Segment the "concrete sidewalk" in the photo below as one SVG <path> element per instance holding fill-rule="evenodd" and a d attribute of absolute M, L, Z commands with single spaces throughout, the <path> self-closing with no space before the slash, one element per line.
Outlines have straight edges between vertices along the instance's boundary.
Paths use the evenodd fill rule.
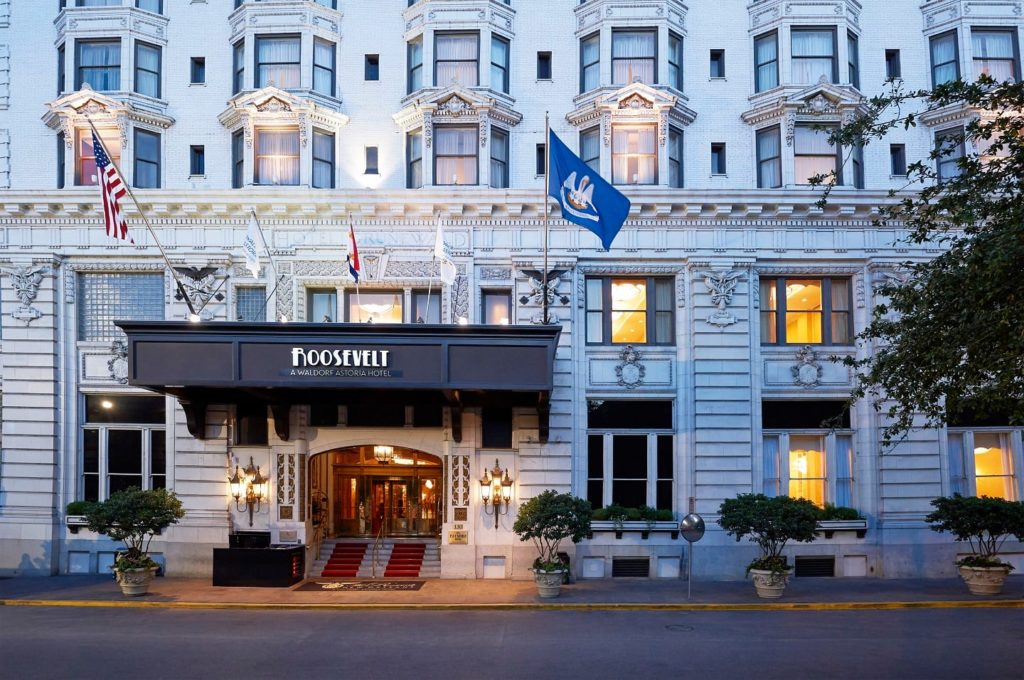
<path fill-rule="evenodd" d="M 736 610 L 741 609 L 867 609 L 969 607 L 1024 607 L 1024 576 L 1010 577 L 1002 595 L 982 598 L 970 595 L 960 579 L 912 579 L 792 578 L 783 599 L 775 601 L 757 599 L 751 582 L 694 582 L 689 601 L 685 580 L 616 579 L 590 580 L 563 586 L 559 599 L 541 600 L 532 581 L 480 580 L 427 580 L 419 591 L 301 591 L 293 588 L 237 588 L 213 587 L 207 579 L 156 578 L 148 595 L 134 598 L 123 597 L 112 577 L 95 575 L 0 579 L 0 606 L 106 606 L 218 608 L 297 608 L 499 609 L 503 608 Z M 345 579 L 311 579 L 320 582 Z"/>

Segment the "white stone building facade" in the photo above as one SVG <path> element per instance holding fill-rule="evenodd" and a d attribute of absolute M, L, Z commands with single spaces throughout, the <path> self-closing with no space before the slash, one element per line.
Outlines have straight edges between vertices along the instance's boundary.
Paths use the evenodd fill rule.
<path fill-rule="evenodd" d="M 712 5 L 694 0 L 378 0 L 50 0 L 36 3 L 0 1 L 0 375 L 0 574 L 101 572 L 113 557 L 111 543 L 67 525 L 67 504 L 132 484 L 172 487 L 184 501 L 188 516 L 153 544 L 171 575 L 209 575 L 212 550 L 249 522 L 228 495 L 228 476 L 251 459 L 269 476 L 269 497 L 252 523 L 280 542 L 313 542 L 312 492 L 336 493 L 311 484 L 316 459 L 353 447 L 388 445 L 428 454 L 441 463 L 443 490 L 434 516 L 445 578 L 525 577 L 534 555 L 510 532 L 516 506 L 545 488 L 569 490 L 600 505 L 654 506 L 679 517 L 694 509 L 709 522 L 693 572 L 705 578 L 739 578 L 754 551 L 729 539 L 713 524 L 720 501 L 743 492 L 796 493 L 858 509 L 867 532 L 838 531 L 789 550 L 791 556 L 832 558 L 835 576 L 950 576 L 957 548 L 922 523 L 932 498 L 955 491 L 1024 496 L 1021 431 L 992 422 L 917 431 L 888 451 L 880 444 L 880 416 L 860 402 L 837 429 L 820 426 L 851 391 L 850 374 L 832 356 L 866 356 L 851 340 L 869 320 L 878 282 L 899 275 L 899 263 L 936 252 L 901 242 L 901 230 L 872 222 L 890 190 L 904 187 L 906 168 L 973 113 L 947 110 L 859 149 L 831 149 L 811 124 L 842 125 L 894 76 L 911 89 L 983 71 L 1019 79 L 1023 4 L 1017 0 L 726 0 Z M 550 227 L 551 316 L 561 327 L 548 414 L 524 406 L 497 413 L 445 405 L 439 418 L 382 424 L 350 405 L 322 424 L 311 405 L 288 410 L 287 441 L 277 425 L 247 442 L 237 405 L 209 404 L 199 439 L 176 398 L 163 397 L 118 421 L 102 404 L 148 393 L 127 384 L 125 350 L 112 319 L 186 319 L 186 308 L 136 209 L 126 200 L 134 245 L 105 236 L 88 132 L 91 120 L 116 158 L 175 266 L 191 268 L 190 295 L 205 303 L 204 321 L 359 322 L 367 309 L 398 322 L 531 325 L 541 321 L 545 113 L 554 132 L 633 201 L 630 216 L 611 249 L 553 213 Z M 575 548 L 573 568 L 579 578 L 633 572 L 674 578 L 686 569 L 683 541 L 668 531 L 599 531 Z M 496 461 L 514 480 L 510 512 L 496 521 L 481 504 L 479 479 Z M 254 211 L 272 248 L 258 278 L 245 269 L 240 247 Z M 431 259 L 438 215 L 459 271 L 454 285 L 442 287 Z M 359 243 L 364 273 L 358 295 L 344 263 L 350 224 Z M 837 168 L 841 179 L 824 209 L 806 177 Z"/>

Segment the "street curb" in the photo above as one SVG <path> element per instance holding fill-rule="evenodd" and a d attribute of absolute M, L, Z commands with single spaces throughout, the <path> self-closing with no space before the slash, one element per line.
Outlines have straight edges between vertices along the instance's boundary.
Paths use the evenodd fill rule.
<path fill-rule="evenodd" d="M 145 609 L 228 610 L 299 610 L 322 611 L 409 610 L 432 611 L 718 611 L 828 611 L 926 609 L 1024 608 L 1024 600 L 911 601 L 907 602 L 820 602 L 798 603 L 581 603 L 472 603 L 450 604 L 408 603 L 252 603 L 230 602 L 144 601 L 2 599 L 0 606 L 27 607 L 108 608 Z"/>

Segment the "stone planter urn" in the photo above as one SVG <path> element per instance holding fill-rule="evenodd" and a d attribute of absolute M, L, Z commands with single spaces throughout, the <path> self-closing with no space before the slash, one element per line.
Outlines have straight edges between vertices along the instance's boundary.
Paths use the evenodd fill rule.
<path fill-rule="evenodd" d="M 775 572 L 768 570 L 750 569 L 749 572 L 753 580 L 756 592 L 758 596 L 764 599 L 776 599 L 780 598 L 785 590 L 788 580 L 789 572 Z"/>
<path fill-rule="evenodd" d="M 972 595 L 997 595 L 1001 593 L 1006 579 L 1010 570 L 1009 566 L 983 567 L 959 566 L 959 572 Z"/>
<path fill-rule="evenodd" d="M 563 579 L 564 570 L 546 571 L 534 570 L 535 582 L 537 586 L 539 598 L 549 599 L 558 597 Z"/>
<path fill-rule="evenodd" d="M 139 569 L 119 570 L 115 572 L 116 579 L 122 591 L 125 596 L 138 596 L 145 595 L 148 591 L 156 572 L 156 568 L 137 568 Z"/>

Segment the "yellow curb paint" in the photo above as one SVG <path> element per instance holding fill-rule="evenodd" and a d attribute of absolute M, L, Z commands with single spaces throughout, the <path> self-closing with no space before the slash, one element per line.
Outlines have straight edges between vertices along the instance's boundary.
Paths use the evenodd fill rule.
<path fill-rule="evenodd" d="M 175 609 L 207 610 L 214 609 L 351 611 L 380 610 L 475 611 L 513 611 L 517 610 L 568 611 L 824 611 L 985 608 L 1024 608 L 1024 600 L 930 601 L 907 602 L 767 603 L 567 603 L 475 603 L 453 604 L 395 603 L 261 603 L 155 601 L 0 599 L 0 606 L 90 608 Z"/>

